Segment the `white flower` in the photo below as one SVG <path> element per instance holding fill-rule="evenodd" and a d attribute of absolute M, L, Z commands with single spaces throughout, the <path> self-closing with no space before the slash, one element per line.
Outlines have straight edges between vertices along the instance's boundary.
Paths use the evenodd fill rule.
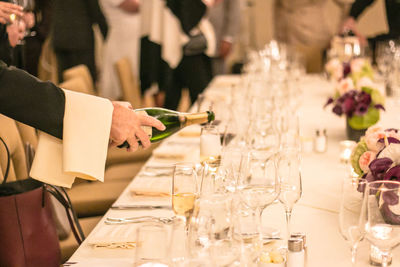
<path fill-rule="evenodd" d="M 343 76 L 343 66 L 341 61 L 337 58 L 332 58 L 334 59 L 329 60 L 325 66 L 325 69 L 334 80 L 340 80 Z"/>
<path fill-rule="evenodd" d="M 362 69 L 366 62 L 367 61 L 363 58 L 357 58 L 353 59 L 350 63 L 351 71 L 352 73 L 356 73 L 361 72 Z"/>
<path fill-rule="evenodd" d="M 375 88 L 377 86 L 374 83 L 371 79 L 371 78 L 365 76 L 361 78 L 360 78 L 357 83 L 357 89 L 361 90 L 362 86 L 363 87 Z"/>
<path fill-rule="evenodd" d="M 391 143 L 390 145 L 383 149 L 378 158 L 386 158 L 384 157 L 390 158 L 393 162 L 393 166 L 400 164 L 400 144 L 398 143 Z"/>
<path fill-rule="evenodd" d="M 342 95 L 351 90 L 355 89 L 355 87 L 352 79 L 350 78 L 346 78 L 341 80 L 340 81 L 336 88 L 340 95 Z"/>

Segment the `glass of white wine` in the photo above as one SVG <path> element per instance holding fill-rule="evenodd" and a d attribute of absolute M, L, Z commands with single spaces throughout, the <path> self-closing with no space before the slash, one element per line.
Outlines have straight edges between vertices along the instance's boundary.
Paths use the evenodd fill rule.
<path fill-rule="evenodd" d="M 194 163 L 177 163 L 174 167 L 172 183 L 172 207 L 175 214 L 183 219 L 186 223 L 186 229 L 188 224 L 190 216 L 192 215 L 194 207 L 194 203 L 198 195 L 197 178 L 195 167 Z"/>
<path fill-rule="evenodd" d="M 222 149 L 221 140 L 221 136 L 217 126 L 213 125 L 206 125 L 201 128 L 200 143 L 200 159 L 201 163 L 208 162 L 220 161 L 221 157 Z"/>
<path fill-rule="evenodd" d="M 280 190 L 279 201 L 284 205 L 286 217 L 287 227 L 287 231 L 288 239 L 290 236 L 290 231 L 291 215 L 294 204 L 300 199 L 302 192 L 302 186 L 300 168 L 300 157 L 299 153 L 297 149 L 290 149 L 282 152 L 280 154 L 278 162 L 278 174 L 280 181 Z"/>

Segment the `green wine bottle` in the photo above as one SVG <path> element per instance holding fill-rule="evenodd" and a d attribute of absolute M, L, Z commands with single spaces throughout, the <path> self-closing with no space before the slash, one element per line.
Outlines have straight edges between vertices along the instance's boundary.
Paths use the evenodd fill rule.
<path fill-rule="evenodd" d="M 213 121 L 215 118 L 214 112 L 210 111 L 203 112 L 197 113 L 184 113 L 166 109 L 162 108 L 151 107 L 151 108 L 136 109 L 135 111 L 145 111 L 148 115 L 153 117 L 157 119 L 163 123 L 166 127 L 165 131 L 160 131 L 153 127 L 152 129 L 152 133 L 149 140 L 153 143 L 164 139 L 170 136 L 175 133 L 179 130 L 187 126 L 195 124 L 201 124 Z M 117 147 L 123 148 L 124 147 L 129 148 L 129 143 L 125 141 L 122 145 Z"/>

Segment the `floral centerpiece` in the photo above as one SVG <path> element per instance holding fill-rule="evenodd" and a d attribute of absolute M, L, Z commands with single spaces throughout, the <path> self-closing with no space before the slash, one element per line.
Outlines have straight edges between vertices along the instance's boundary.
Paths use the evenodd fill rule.
<path fill-rule="evenodd" d="M 345 115 L 347 120 L 346 125 L 348 138 L 352 140 L 358 141 L 361 136 L 364 135 L 366 129 L 379 121 L 380 117 L 379 109 L 384 110 L 384 97 L 377 88 L 377 85 L 372 81 L 373 73 L 372 68 L 368 60 L 361 58 L 357 58 L 348 63 L 340 63 L 336 58 L 327 63 L 326 68 L 327 72 L 337 81 L 335 88 L 335 93 L 333 97 L 329 98 L 325 106 L 329 105 L 333 106 L 332 111 L 339 116 Z"/>
<path fill-rule="evenodd" d="M 389 129 L 384 129 L 379 126 L 373 126 L 368 129 L 365 135 L 358 143 L 354 149 L 351 158 L 351 163 L 355 173 L 360 177 L 365 179 L 369 182 L 380 180 L 391 180 L 400 181 L 400 130 L 391 128 Z M 387 194 L 383 194 L 380 200 L 381 211 L 383 216 L 386 221 L 391 223 L 400 224 L 400 212 L 399 197 L 388 192 Z M 359 190 L 364 190 L 363 188 L 359 188 Z"/>

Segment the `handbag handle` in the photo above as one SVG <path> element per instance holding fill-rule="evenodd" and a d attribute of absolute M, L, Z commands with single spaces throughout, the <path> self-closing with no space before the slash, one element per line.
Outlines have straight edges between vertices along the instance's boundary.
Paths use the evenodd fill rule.
<path fill-rule="evenodd" d="M 0 141 L 3 143 L 6 150 L 7 156 L 7 164 L 6 169 L 4 174 L 4 178 L 2 184 L 2 185 L 6 184 L 6 181 L 8 176 L 10 164 L 10 153 L 8 147 L 3 139 L 0 136 Z"/>

